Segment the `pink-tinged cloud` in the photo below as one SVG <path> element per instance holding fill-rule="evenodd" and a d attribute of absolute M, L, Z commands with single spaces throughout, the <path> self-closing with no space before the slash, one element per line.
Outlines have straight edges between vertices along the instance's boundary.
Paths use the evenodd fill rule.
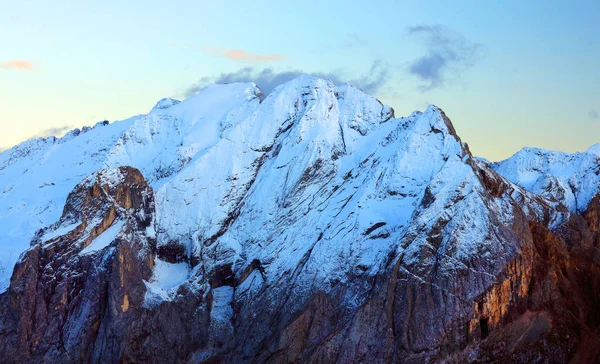
<path fill-rule="evenodd" d="M 279 61 L 287 59 L 286 55 L 277 54 L 265 55 L 261 55 L 242 50 L 223 48 L 218 48 L 207 46 L 203 47 L 203 49 L 206 52 L 222 56 L 229 59 L 239 61 Z"/>
<path fill-rule="evenodd" d="M 0 63 L 0 68 L 14 70 L 34 71 L 34 68 L 32 63 L 28 61 L 22 60 L 12 60 L 6 62 Z"/>

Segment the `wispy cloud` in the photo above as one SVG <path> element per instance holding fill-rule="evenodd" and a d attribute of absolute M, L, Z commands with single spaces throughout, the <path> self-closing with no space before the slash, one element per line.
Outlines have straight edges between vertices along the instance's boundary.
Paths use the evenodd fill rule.
<path fill-rule="evenodd" d="M 253 53 L 245 50 L 234 49 L 224 48 L 217 48 L 210 46 L 203 47 L 203 51 L 216 55 L 222 56 L 228 59 L 239 61 L 279 61 L 287 59 L 287 57 L 283 55 L 279 54 L 262 55 Z"/>
<path fill-rule="evenodd" d="M 167 45 L 170 47 L 183 47 L 196 48 L 200 48 L 200 46 L 196 44 L 192 43 L 171 43 Z"/>
<path fill-rule="evenodd" d="M 594 110 L 590 110 L 588 114 L 589 118 L 594 121 L 598 120 L 599 116 L 599 115 L 598 111 Z"/>
<path fill-rule="evenodd" d="M 354 78 L 346 77 L 343 72 L 318 73 L 309 73 L 298 70 L 284 71 L 276 71 L 270 68 L 260 70 L 250 67 L 243 68 L 234 72 L 226 73 L 213 77 L 204 77 L 188 88 L 185 92 L 186 97 L 190 96 L 210 84 L 218 83 L 222 84 L 226 83 L 241 82 L 255 82 L 261 89 L 266 97 L 274 88 L 303 74 L 307 73 L 319 77 L 329 79 L 338 84 L 349 83 L 369 94 L 374 94 L 381 90 L 388 82 L 390 73 L 390 67 L 380 61 L 376 61 L 364 75 Z"/>
<path fill-rule="evenodd" d="M 288 59 L 287 56 L 280 54 L 257 54 L 246 50 L 226 48 L 222 48 L 210 46 L 203 46 L 193 43 L 172 43 L 167 46 L 172 47 L 193 48 L 208 53 L 226 58 L 231 60 L 240 61 L 251 61 L 255 62 L 260 61 L 280 61 Z"/>
<path fill-rule="evenodd" d="M 24 60 L 11 60 L 9 61 L 0 63 L 0 68 L 5 69 L 15 70 L 34 71 L 35 69 L 32 63 L 28 61 Z"/>
<path fill-rule="evenodd" d="M 353 55 L 362 52 L 369 54 L 377 53 L 378 50 L 371 47 L 370 43 L 357 32 L 350 32 L 340 37 L 334 42 L 324 40 L 323 43 L 318 43 L 317 53 L 321 54 L 330 53 L 336 54 L 338 57 L 342 57 L 347 54 Z"/>
<path fill-rule="evenodd" d="M 53 127 L 42 130 L 32 135 L 28 138 L 22 141 L 28 141 L 40 138 L 46 138 L 52 136 L 59 137 L 63 135 L 74 127 L 69 125 L 63 125 L 65 126 Z M 8 147 L 0 147 L 0 154 L 10 148 Z M 20 144 L 21 142 L 17 143 Z"/>
<path fill-rule="evenodd" d="M 343 46 L 355 49 L 355 48 L 364 46 L 368 45 L 368 42 L 357 33 L 355 32 L 351 32 L 353 33 L 349 33 L 346 37 L 346 41 L 344 43 L 343 41 Z"/>
<path fill-rule="evenodd" d="M 452 79 L 459 76 L 463 72 L 474 66 L 481 51 L 482 45 L 470 41 L 460 34 L 442 25 L 420 25 L 407 28 L 407 33 L 425 44 L 425 54 L 414 60 L 410 64 L 407 71 L 422 81 L 421 90 L 425 91 L 444 86 Z"/>
<path fill-rule="evenodd" d="M 69 125 L 63 125 L 65 126 L 54 127 L 43 130 L 30 137 L 29 140 L 39 138 L 45 138 L 51 136 L 60 136 L 71 129 L 73 127 Z"/>

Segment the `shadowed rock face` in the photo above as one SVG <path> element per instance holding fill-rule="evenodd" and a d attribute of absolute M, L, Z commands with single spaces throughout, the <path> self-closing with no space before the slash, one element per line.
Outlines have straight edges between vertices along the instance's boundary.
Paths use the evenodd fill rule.
<path fill-rule="evenodd" d="M 507 267 L 506 275 L 497 286 L 479 300 L 481 309 L 478 314 L 489 322 L 499 318 L 495 324 L 489 327 L 489 338 L 475 346 L 474 355 L 485 361 L 497 360 L 531 362 L 546 358 L 559 362 L 598 362 L 600 356 L 598 329 L 600 322 L 598 312 L 600 301 L 600 258 L 598 242 L 598 204 L 591 203 L 583 216 L 573 215 L 566 224 L 553 232 L 542 224 L 530 223 L 531 245 L 519 260 L 521 271 L 517 272 L 511 267 Z M 515 289 L 523 291 L 516 296 Z"/>
<path fill-rule="evenodd" d="M 230 85 L 238 99 L 232 112 L 207 113 L 198 119 L 196 114 L 222 98 L 220 90 L 209 90 L 207 102 L 199 94 L 193 102 L 163 102 L 119 137 L 110 160 L 144 163 L 155 191 L 135 167 L 112 167 L 91 174 L 69 192 L 60 219 L 38 231 L 15 267 L 8 290 L 0 295 L 0 355 L 6 362 L 176 362 L 189 363 L 244 362 L 254 363 L 393 362 L 599 362 L 600 297 L 600 193 L 583 209 L 566 206 L 568 194 L 537 195 L 495 172 L 509 167 L 491 166 L 474 158 L 444 113 L 435 106 L 406 118 L 394 119 L 390 109 L 350 87 L 337 87 L 325 81 L 306 77 L 284 86 L 258 103 L 255 86 Z M 188 118 L 222 128 L 214 141 L 200 148 L 186 137 L 203 130 Z M 165 144 L 145 157 L 138 148 Z M 593 186 L 593 177 L 578 170 L 589 181 L 579 186 Z M 3 168 L 21 168 L 16 158 Z M 225 160 L 232 165 L 212 171 Z"/>

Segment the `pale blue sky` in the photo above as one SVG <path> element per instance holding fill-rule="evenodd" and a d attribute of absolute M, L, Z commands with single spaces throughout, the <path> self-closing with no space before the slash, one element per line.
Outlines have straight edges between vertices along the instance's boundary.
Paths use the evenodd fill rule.
<path fill-rule="evenodd" d="M 222 74 L 237 78 L 240 69 L 250 67 L 260 82 L 266 68 L 273 74 L 298 71 L 323 74 L 364 85 L 372 81 L 373 94 L 396 109 L 396 116 L 403 116 L 432 102 L 444 109 L 474 153 L 494 160 L 507 157 L 525 145 L 568 151 L 581 151 L 600 140 L 600 20 L 600 4 L 596 1 L 561 2 L 555 1 L 430 1 L 294 1 L 100 1 L 64 0 L 0 1 L 0 147 L 8 147 L 47 130 L 80 127 L 104 119 L 115 120 L 146 112 L 163 96 L 183 98 L 187 89 L 220 79 Z M 227 59 L 226 49 L 242 50 L 257 60 Z M 272 56 L 283 60 L 263 60 Z M 376 73 L 369 73 L 375 63 Z"/>

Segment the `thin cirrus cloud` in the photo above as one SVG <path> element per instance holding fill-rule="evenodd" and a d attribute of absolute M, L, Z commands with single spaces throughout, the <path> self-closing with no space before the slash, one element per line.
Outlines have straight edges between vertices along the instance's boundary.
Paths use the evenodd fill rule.
<path fill-rule="evenodd" d="M 210 46 L 206 46 L 202 47 L 193 43 L 170 43 L 169 47 L 182 47 L 199 49 L 206 53 L 208 53 L 226 58 L 231 60 L 240 61 L 280 61 L 285 60 L 289 57 L 279 54 L 268 54 L 266 55 L 253 53 L 245 50 L 226 48 L 221 48 Z"/>
<path fill-rule="evenodd" d="M 0 68 L 5 69 L 13 70 L 34 71 L 35 69 L 32 63 L 28 61 L 24 60 L 11 60 L 9 61 L 0 63 Z"/>
<path fill-rule="evenodd" d="M 56 136 L 57 137 L 62 135 L 73 127 L 69 125 L 63 125 L 65 126 L 53 127 L 49 128 L 38 132 L 30 137 L 29 140 L 40 138 L 44 138 L 52 136 Z"/>
<path fill-rule="evenodd" d="M 253 53 L 243 50 L 224 48 L 218 48 L 207 46 L 203 47 L 203 49 L 205 52 L 217 55 L 222 56 L 229 59 L 239 61 L 282 61 L 288 58 L 284 55 L 279 54 L 263 55 Z"/>
<path fill-rule="evenodd" d="M 26 141 L 34 140 L 34 139 L 51 137 L 52 136 L 59 137 L 63 135 L 68 131 L 72 129 L 72 126 L 68 125 L 53 127 L 39 131 L 19 143 Z M 1 153 L 9 149 L 11 147 L 0 146 L 0 153 Z"/>
<path fill-rule="evenodd" d="M 481 44 L 473 43 L 462 35 L 442 25 L 420 25 L 406 28 L 408 35 L 420 42 L 425 46 L 425 54 L 415 59 L 409 64 L 408 71 L 411 75 L 416 76 L 421 82 L 420 87 L 421 91 L 427 91 L 444 86 L 459 77 L 465 71 L 473 67 L 479 58 L 482 48 Z"/>
<path fill-rule="evenodd" d="M 223 73 L 217 76 L 211 77 L 203 77 L 196 83 L 192 85 L 184 92 L 184 96 L 188 97 L 196 93 L 208 85 L 216 83 L 223 84 L 237 82 L 255 82 L 265 96 L 278 86 L 295 78 L 307 73 L 299 70 L 277 71 L 270 68 L 259 70 L 251 67 L 247 67 L 233 72 Z M 347 76 L 342 72 L 335 72 L 323 73 L 319 72 L 308 73 L 314 76 L 331 80 L 336 84 L 348 83 L 361 89 L 368 94 L 376 94 L 385 87 L 390 79 L 390 66 L 379 60 L 374 62 L 369 69 L 361 76 L 352 78 Z"/>
<path fill-rule="evenodd" d="M 196 44 L 190 43 L 172 43 L 167 45 L 170 47 L 187 47 L 194 48 L 198 48 L 200 47 Z"/>

